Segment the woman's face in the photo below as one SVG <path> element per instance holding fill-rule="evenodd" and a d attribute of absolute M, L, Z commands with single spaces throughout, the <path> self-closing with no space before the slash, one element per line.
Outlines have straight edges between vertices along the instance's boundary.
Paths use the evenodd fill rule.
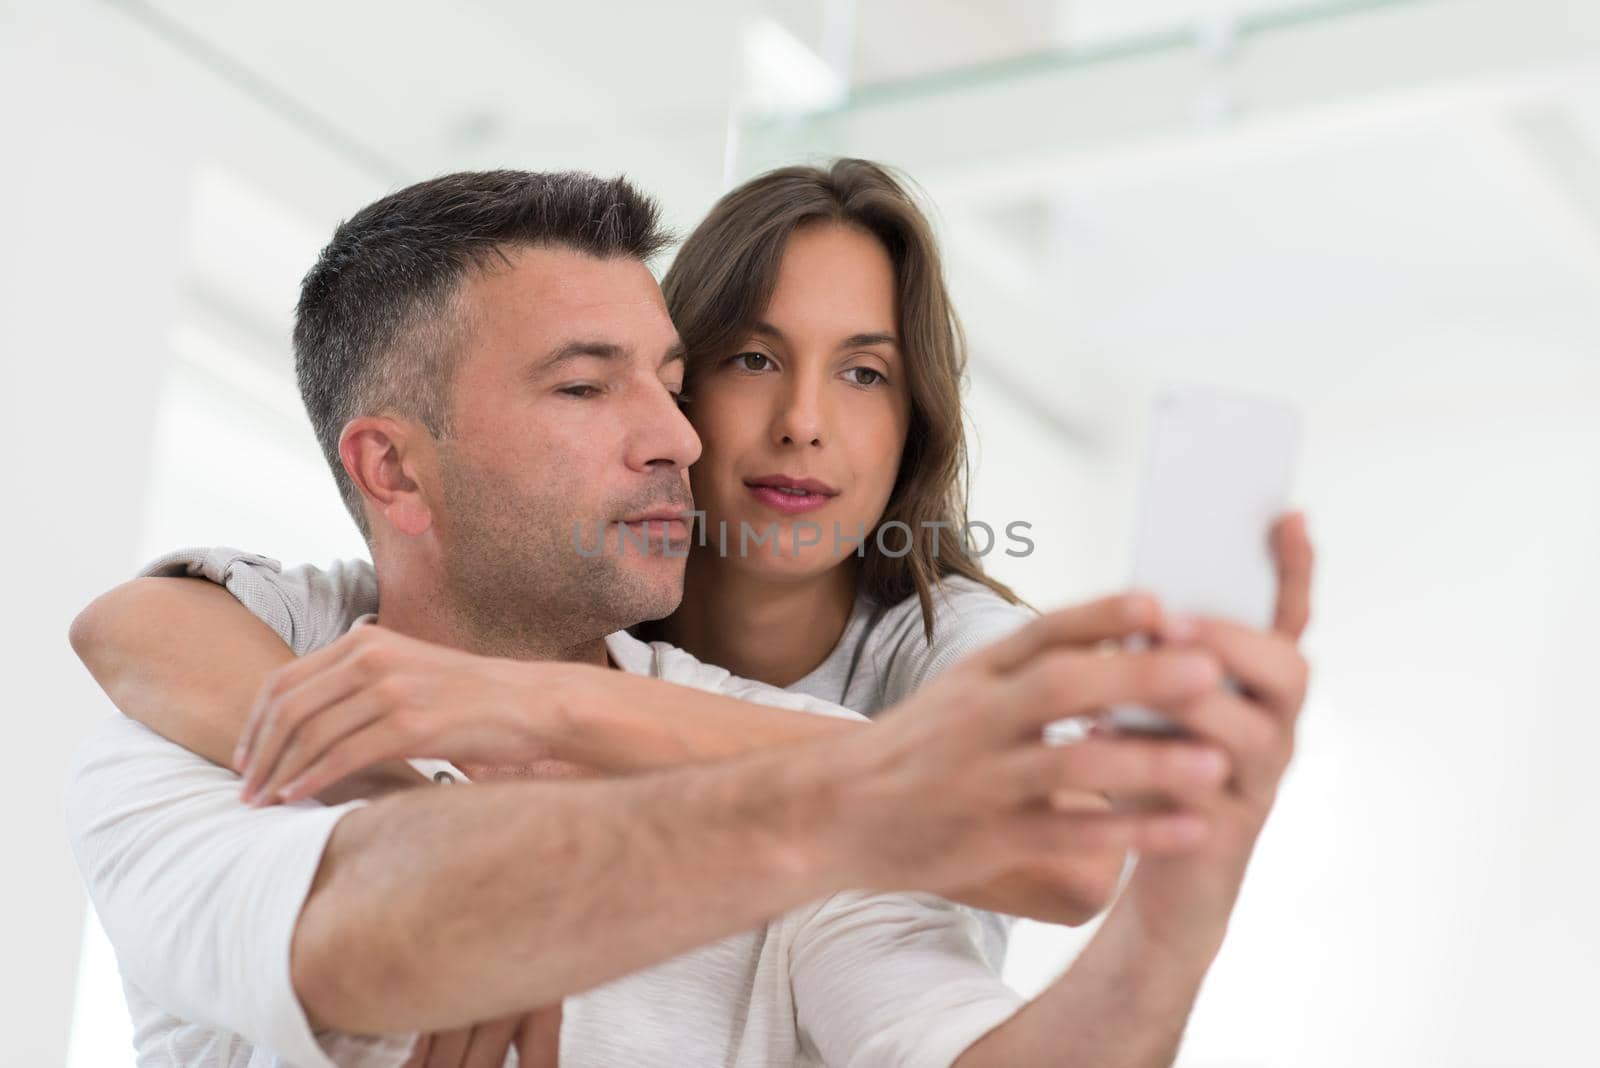
<path fill-rule="evenodd" d="M 898 341 L 894 270 L 886 249 L 870 234 L 835 223 L 797 229 L 787 244 L 770 304 L 737 353 L 695 375 L 688 414 L 704 445 L 700 461 L 690 469 L 696 507 L 706 512 L 705 548 L 732 566 L 773 577 L 803 578 L 821 574 L 856 552 L 858 538 L 871 535 L 894 485 L 906 437 L 910 407 L 903 355 Z M 898 552 L 903 538 L 888 545 Z"/>

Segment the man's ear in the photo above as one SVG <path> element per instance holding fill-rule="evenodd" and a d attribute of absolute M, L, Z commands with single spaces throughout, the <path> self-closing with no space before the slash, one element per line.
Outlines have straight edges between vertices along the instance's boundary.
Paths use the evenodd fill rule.
<path fill-rule="evenodd" d="M 340 434 L 340 456 L 345 470 L 364 498 L 368 507 L 382 514 L 398 532 L 414 536 L 425 532 L 432 526 L 431 506 L 417 476 L 419 468 L 427 465 L 429 434 L 418 424 L 388 417 L 362 416 L 347 423 Z"/>

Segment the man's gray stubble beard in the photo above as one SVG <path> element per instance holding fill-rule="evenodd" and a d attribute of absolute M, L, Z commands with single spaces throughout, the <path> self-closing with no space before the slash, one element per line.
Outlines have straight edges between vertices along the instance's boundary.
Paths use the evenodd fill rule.
<path fill-rule="evenodd" d="M 675 583 L 657 583 L 627 569 L 621 559 L 609 553 L 587 560 L 574 551 L 565 503 L 571 499 L 561 486 L 545 483 L 546 492 L 531 500 L 509 481 L 455 460 L 441 449 L 441 475 L 451 537 L 447 540 L 444 582 L 464 621 L 487 641 L 502 648 L 569 648 L 675 610 L 682 593 L 681 564 Z"/>

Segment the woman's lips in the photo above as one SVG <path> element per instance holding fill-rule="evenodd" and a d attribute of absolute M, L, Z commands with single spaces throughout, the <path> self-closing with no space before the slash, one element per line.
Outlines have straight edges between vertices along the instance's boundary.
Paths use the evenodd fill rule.
<path fill-rule="evenodd" d="M 832 495 L 814 492 L 797 492 L 766 485 L 747 485 L 747 489 L 761 502 L 776 510 L 790 515 L 801 514 L 819 509 L 832 499 Z"/>

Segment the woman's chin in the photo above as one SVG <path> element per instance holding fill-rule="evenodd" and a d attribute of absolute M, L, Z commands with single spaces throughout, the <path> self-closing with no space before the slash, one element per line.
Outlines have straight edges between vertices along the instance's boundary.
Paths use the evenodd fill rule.
<path fill-rule="evenodd" d="M 758 547 L 751 545 L 741 554 L 734 545 L 718 562 L 721 566 L 734 568 L 749 577 L 787 581 L 802 581 L 823 576 L 851 557 L 848 552 L 838 556 L 827 551 L 821 546 L 801 546 L 798 550 L 791 545 L 765 545 Z M 697 552 L 708 552 L 719 557 L 716 544 L 709 544 L 704 548 L 695 547 Z"/>

